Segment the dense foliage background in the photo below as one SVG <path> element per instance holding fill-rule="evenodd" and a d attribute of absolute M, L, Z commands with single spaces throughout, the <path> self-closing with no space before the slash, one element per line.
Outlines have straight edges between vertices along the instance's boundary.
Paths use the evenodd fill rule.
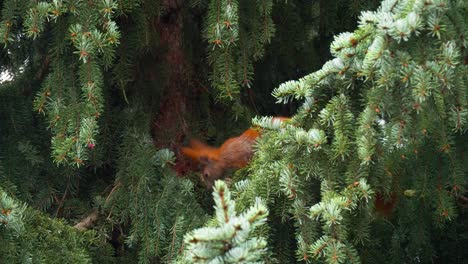
<path fill-rule="evenodd" d="M 266 263 L 461 263 L 468 258 L 466 167 L 468 27 L 468 2 L 461 0 L 390 0 L 382 1 L 304 0 L 285 1 L 219 0 L 58 0 L 48 1 L 0 0 L 0 70 L 13 78 L 0 84 L 0 263 L 177 263 L 214 261 L 232 263 L 262 261 Z M 255 146 L 255 154 L 250 166 L 230 173 L 230 187 L 218 181 L 214 194 L 200 183 L 197 166 L 182 156 L 179 150 L 191 138 L 200 138 L 215 146 L 253 125 L 262 128 L 262 137 Z M 292 116 L 291 121 L 279 124 L 258 116 Z"/>

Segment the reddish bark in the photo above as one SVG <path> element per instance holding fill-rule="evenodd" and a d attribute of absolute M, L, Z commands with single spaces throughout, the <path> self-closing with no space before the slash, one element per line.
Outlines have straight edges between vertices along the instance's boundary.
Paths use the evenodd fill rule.
<path fill-rule="evenodd" d="M 385 199 L 384 195 L 380 193 L 377 193 L 376 196 L 374 203 L 377 214 L 378 213 L 385 217 L 389 217 L 392 213 L 395 206 L 397 202 L 397 195 L 394 193 L 391 194 L 390 199 Z"/>
<path fill-rule="evenodd" d="M 187 106 L 189 101 L 187 97 L 187 89 L 190 78 L 186 59 L 183 48 L 183 16 L 181 2 L 176 0 L 165 0 L 162 4 L 166 13 L 154 21 L 154 25 L 159 35 L 159 45 L 166 51 L 162 58 L 162 64 L 166 66 L 165 71 L 167 74 L 166 82 L 164 85 L 164 95 L 158 111 L 154 116 L 153 121 L 153 134 L 154 144 L 156 148 L 169 148 L 175 151 L 178 160 L 180 160 L 180 154 L 178 150 L 184 140 L 188 130 L 186 122 Z M 175 169 L 179 174 L 183 174 L 189 164 L 182 162 L 178 162 Z"/>

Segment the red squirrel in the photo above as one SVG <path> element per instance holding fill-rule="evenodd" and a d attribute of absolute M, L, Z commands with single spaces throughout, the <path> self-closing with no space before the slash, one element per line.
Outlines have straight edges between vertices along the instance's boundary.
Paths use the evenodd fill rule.
<path fill-rule="evenodd" d="M 202 181 L 209 190 L 212 187 L 215 181 L 223 176 L 224 172 L 228 169 L 236 169 L 245 167 L 250 161 L 253 155 L 253 151 L 252 147 L 258 137 L 260 136 L 261 130 L 254 128 L 249 128 L 240 135 L 236 137 L 229 138 L 218 148 L 209 146 L 197 140 L 191 140 L 189 146 L 181 148 L 182 154 L 203 165 L 203 174 Z M 284 121 L 289 120 L 289 118 L 283 117 L 275 117 L 271 120 L 279 120 Z"/>

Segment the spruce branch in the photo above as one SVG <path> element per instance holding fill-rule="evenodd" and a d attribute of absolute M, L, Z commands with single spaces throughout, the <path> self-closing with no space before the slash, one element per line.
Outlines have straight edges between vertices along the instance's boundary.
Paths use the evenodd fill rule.
<path fill-rule="evenodd" d="M 213 197 L 215 201 L 216 226 L 212 227 L 206 227 L 194 230 L 186 235 L 184 239 L 186 246 L 186 260 L 195 263 L 207 263 L 213 261 L 225 263 L 259 263 L 266 247 L 266 240 L 261 237 L 253 237 L 253 231 L 265 223 L 268 212 L 267 208 L 260 199 L 256 199 L 254 205 L 238 216 L 234 211 L 235 203 L 231 198 L 231 193 L 224 182 L 216 180 L 214 188 Z"/>
<path fill-rule="evenodd" d="M 94 209 L 91 213 L 81 220 L 81 221 L 74 225 L 74 229 L 75 228 L 80 231 L 86 231 L 90 227 L 98 220 L 99 214 L 98 210 L 96 209 Z"/>

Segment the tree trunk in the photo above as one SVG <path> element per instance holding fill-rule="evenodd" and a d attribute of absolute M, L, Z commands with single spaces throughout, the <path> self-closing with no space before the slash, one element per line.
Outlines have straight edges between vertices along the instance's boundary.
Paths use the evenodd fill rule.
<path fill-rule="evenodd" d="M 155 146 L 159 148 L 165 147 L 174 148 L 179 146 L 187 128 L 185 124 L 185 118 L 187 98 L 185 89 L 188 83 L 187 66 L 183 50 L 183 36 L 182 32 L 183 28 L 182 9 L 180 1 L 174 0 L 164 0 L 163 3 L 166 13 L 155 22 L 155 27 L 159 33 L 160 41 L 160 46 L 166 50 L 162 64 L 166 66 L 165 70 L 167 77 L 164 87 L 164 94 L 158 112 L 154 117 L 153 122 L 153 135 Z"/>
<path fill-rule="evenodd" d="M 189 84 L 191 79 L 190 68 L 185 56 L 183 46 L 183 1 L 177 0 L 164 0 L 162 3 L 165 12 L 155 23 L 155 27 L 159 34 L 160 40 L 159 45 L 164 49 L 166 54 L 162 56 L 162 64 L 165 65 L 166 81 L 164 88 L 164 94 L 158 111 L 154 116 L 153 121 L 152 134 L 156 148 L 168 148 L 174 151 L 179 161 L 175 168 L 178 174 L 183 174 L 187 169 L 188 164 L 183 162 L 179 149 L 182 145 L 188 131 L 188 127 L 186 122 L 187 114 L 187 105 L 189 104 L 188 93 Z"/>

